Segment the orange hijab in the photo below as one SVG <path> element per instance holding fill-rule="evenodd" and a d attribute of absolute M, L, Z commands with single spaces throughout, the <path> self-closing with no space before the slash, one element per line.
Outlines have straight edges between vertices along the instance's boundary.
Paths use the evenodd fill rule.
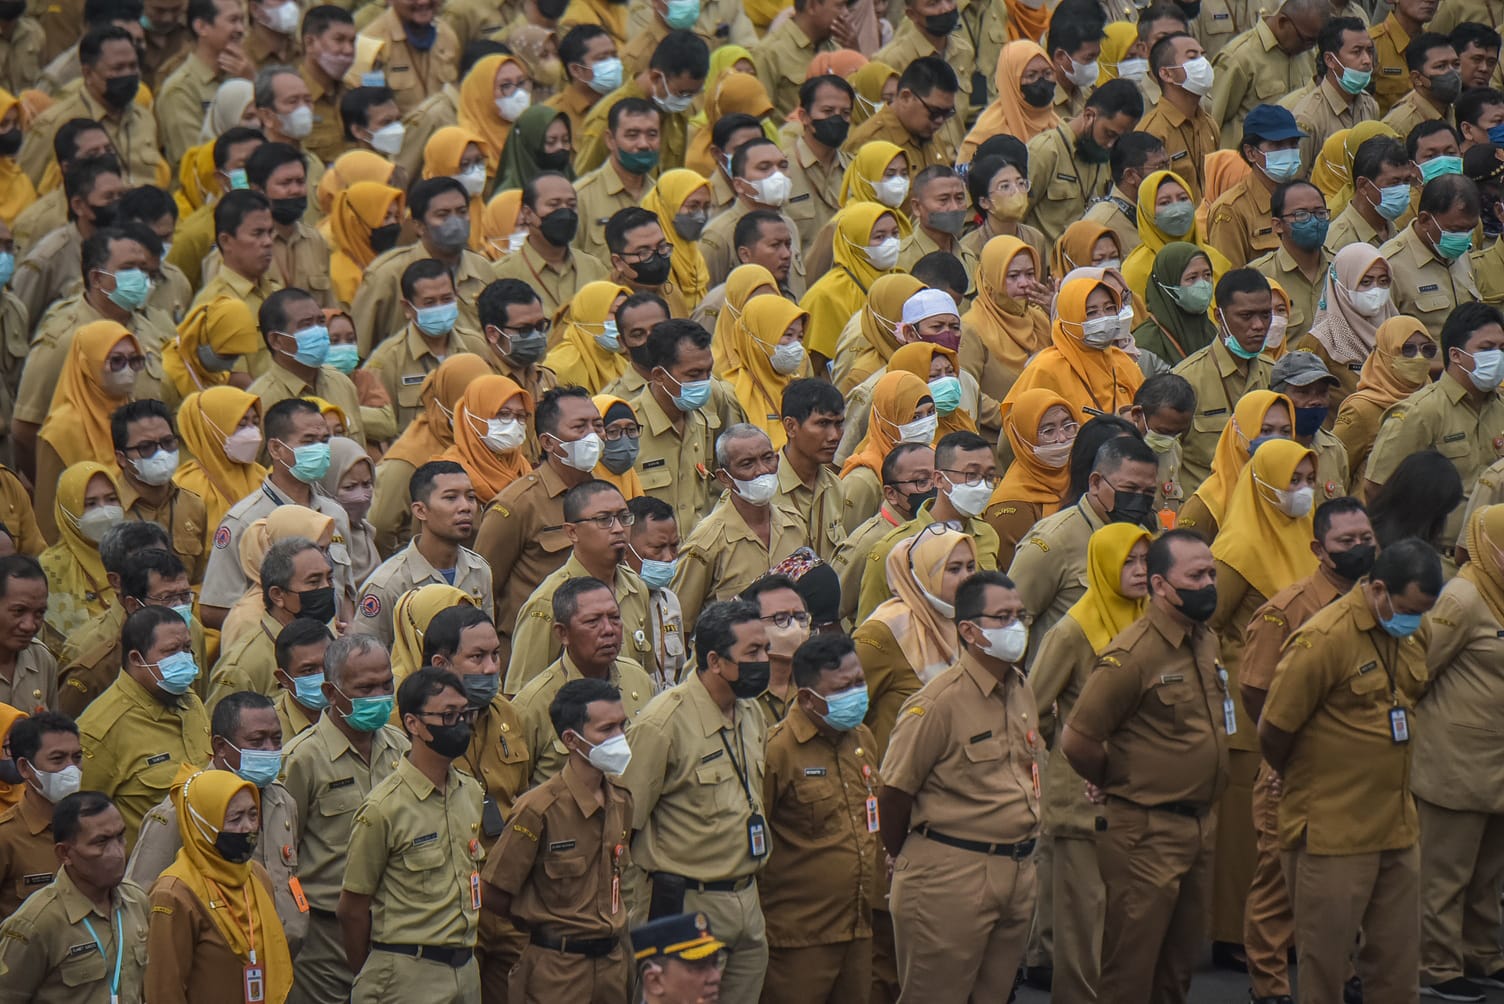
<path fill-rule="evenodd" d="M 1000 235 L 992 238 L 984 246 L 976 276 L 977 292 L 975 300 L 963 316 L 963 338 L 978 338 L 987 355 L 1014 373 L 1023 371 L 1030 358 L 1048 345 L 1042 337 L 1047 318 L 1039 308 L 1009 296 L 1006 290 L 1006 275 L 1009 267 L 1021 252 L 1033 261 L 1037 276 L 1043 276 L 1043 266 L 1036 249 L 1016 236 Z"/>
<path fill-rule="evenodd" d="M 389 184 L 396 169 L 394 164 L 380 155 L 368 150 L 350 150 L 338 157 L 320 179 L 317 188 L 317 200 L 320 211 L 327 217 L 332 211 L 335 198 L 355 183 L 365 181 Z"/>
<path fill-rule="evenodd" d="M 685 167 L 708 179 L 714 176 L 716 166 L 711 149 L 713 125 L 721 117 L 732 114 L 747 114 L 760 120 L 771 114 L 774 108 L 766 89 L 757 76 L 744 72 L 726 71 L 706 90 L 704 111 L 706 124 L 698 129 L 688 142 Z"/>
<path fill-rule="evenodd" d="M 52 399 L 50 410 L 38 435 L 55 449 L 65 466 L 90 460 L 114 467 L 114 448 L 110 419 L 114 411 L 129 400 L 128 396 L 116 397 L 107 392 L 103 384 L 103 370 L 106 359 L 119 343 L 126 342 L 133 353 L 141 353 L 140 344 L 128 329 L 114 321 L 100 320 L 81 326 L 74 335 Z"/>
<path fill-rule="evenodd" d="M 1120 308 L 1121 300 L 1111 285 L 1093 278 L 1079 278 L 1065 283 L 1057 294 L 1056 317 L 1052 326 L 1052 345 L 1038 354 L 1023 371 L 1005 399 L 1005 405 L 1023 392 L 1036 387 L 1046 387 L 1082 407 L 1090 406 L 1110 414 L 1130 403 L 1144 379 L 1141 370 L 1126 353 L 1112 345 L 1100 350 L 1089 348 L 1083 342 L 1082 325 L 1085 320 L 1087 297 L 1099 288 L 1108 290 L 1114 313 Z"/>
<path fill-rule="evenodd" d="M 493 178 L 499 170 L 501 155 L 514 124 L 502 118 L 495 103 L 495 81 L 500 69 L 509 62 L 515 63 L 531 78 L 524 63 L 509 55 L 495 54 L 483 58 L 474 64 L 461 83 L 458 113 L 458 124 L 481 138 L 487 157 L 488 172 Z"/>
<path fill-rule="evenodd" d="M 443 454 L 443 458 L 459 462 L 470 474 L 477 496 L 485 501 L 492 498 L 503 488 L 532 470 L 522 445 L 505 453 L 496 453 L 484 441 L 488 421 L 512 398 L 520 396 L 528 416 L 525 422 L 530 423 L 534 408 L 532 396 L 508 377 L 491 375 L 476 379 L 465 389 L 454 412 L 454 445 Z"/>
<path fill-rule="evenodd" d="M 899 426 L 913 421 L 915 412 L 922 401 L 932 400 L 928 383 L 908 371 L 887 372 L 873 387 L 871 417 L 866 436 L 841 469 L 842 478 L 857 468 L 865 467 L 877 474 L 880 481 L 883 460 L 899 441 Z"/>
<path fill-rule="evenodd" d="M 1014 460 L 1001 480 L 990 501 L 1023 501 L 1043 504 L 1043 515 L 1050 515 L 1059 509 L 1070 480 L 1069 461 L 1054 469 L 1042 462 L 1035 453 L 1039 426 L 1048 410 L 1063 406 L 1078 423 L 1081 419 L 1079 411 L 1071 402 L 1054 391 L 1044 388 L 1035 388 L 1021 394 L 1003 409 L 1003 429 L 1013 451 Z"/>
<path fill-rule="evenodd" d="M 1048 5 L 1041 4 L 1037 7 L 1031 7 L 1019 0 L 1006 0 L 1006 17 L 1008 36 L 1011 40 L 1022 40 L 1037 43 L 1045 38 L 1051 23 L 1052 11 Z"/>
<path fill-rule="evenodd" d="M 453 412 L 470 383 L 493 373 L 490 366 L 481 356 L 466 352 L 450 356 L 425 377 L 419 392 L 424 411 L 417 416 L 386 453 L 382 459 L 398 460 L 417 467 L 454 447 Z"/>
<path fill-rule="evenodd" d="M 0 748 L 4 747 L 9 733 L 15 723 L 29 716 L 26 712 L 8 704 L 0 703 Z M 0 811 L 7 809 L 21 801 L 28 786 L 24 782 L 16 785 L 0 783 Z"/>
<path fill-rule="evenodd" d="M 1419 321 L 1405 314 L 1388 319 L 1376 331 L 1376 348 L 1363 364 L 1356 390 L 1346 399 L 1370 402 L 1382 410 L 1424 387 L 1427 377 L 1419 382 L 1412 382 L 1400 374 L 1395 364 L 1405 343 L 1416 333 L 1429 335 L 1428 329 Z"/>
<path fill-rule="evenodd" d="M 942 356 L 949 361 L 958 379 L 962 372 L 957 353 L 950 349 L 932 343 L 920 341 L 905 344 L 894 351 L 887 364 L 888 371 L 903 371 L 912 373 L 929 384 L 934 356 Z M 937 405 L 937 426 L 936 441 L 951 432 L 960 431 L 977 432 L 977 427 L 974 415 L 959 406 L 948 414 L 939 414 Z"/>
<path fill-rule="evenodd" d="M 510 237 L 517 229 L 517 220 L 521 206 L 521 189 L 511 189 L 495 195 L 486 205 L 481 217 L 482 224 L 480 229 L 484 242 L 483 252 L 489 260 L 498 261 L 512 252 Z"/>
<path fill-rule="evenodd" d="M 1059 125 L 1061 121 L 1053 106 L 1037 109 L 1023 99 L 1020 82 L 1025 67 L 1037 56 L 1049 61 L 1048 55 L 1037 41 L 1014 36 L 1015 26 L 1010 18 L 1009 28 L 1010 36 L 1017 38 L 1003 46 L 997 59 L 995 79 L 997 97 L 981 113 L 974 127 L 966 137 L 961 154 L 962 161 L 969 161 L 976 147 L 989 138 L 1001 134 L 1011 135 L 1026 143 L 1035 136 Z M 1040 12 L 1048 22 L 1049 14 L 1041 8 Z M 1009 3 L 1010 14 L 1015 4 Z"/>

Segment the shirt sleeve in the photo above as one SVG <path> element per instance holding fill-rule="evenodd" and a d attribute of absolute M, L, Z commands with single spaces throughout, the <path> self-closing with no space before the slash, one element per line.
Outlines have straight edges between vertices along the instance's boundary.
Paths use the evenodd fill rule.
<path fill-rule="evenodd" d="M 1255 613 L 1247 628 L 1244 649 L 1239 666 L 1238 684 L 1251 689 L 1268 691 L 1271 687 L 1282 650 L 1290 631 L 1288 616 L 1285 611 L 1266 604 Z"/>
<path fill-rule="evenodd" d="M 522 806 L 517 808 L 489 856 L 482 875 L 485 882 L 515 897 L 520 894 L 532 872 L 545 831 L 544 817 L 530 806 Z"/>
<path fill-rule="evenodd" d="M 948 737 L 946 724 L 927 698 L 917 695 L 907 702 L 898 715 L 881 768 L 884 784 L 912 796 L 917 794 L 935 764 L 943 754 Z"/>
<path fill-rule="evenodd" d="M 671 747 L 664 721 L 656 715 L 653 721 L 645 722 L 640 719 L 634 724 L 630 739 L 632 755 L 627 768 L 620 780 L 629 791 L 633 801 L 632 830 L 642 830 L 650 818 L 663 791 Z"/>
<path fill-rule="evenodd" d="M 191 907 L 184 895 L 179 894 L 177 879 L 168 879 L 159 882 L 151 891 L 143 999 L 156 1004 L 188 1004 L 186 990 L 196 939 Z"/>
<path fill-rule="evenodd" d="M 1283 732 L 1291 734 L 1298 732 L 1307 722 L 1333 684 L 1331 662 L 1323 658 L 1323 650 L 1332 644 L 1332 639 L 1299 630 L 1290 640 L 1281 657 L 1263 709 L 1262 720 Z"/>
<path fill-rule="evenodd" d="M 383 815 L 369 799 L 358 811 L 353 820 L 348 844 L 346 865 L 342 888 L 352 894 L 370 896 L 378 889 L 390 852 L 387 839 L 387 828 Z"/>
<path fill-rule="evenodd" d="M 1104 653 L 1095 670 L 1090 674 L 1074 707 L 1068 723 L 1073 730 L 1093 741 L 1104 742 L 1121 727 L 1137 707 L 1142 698 L 1143 688 L 1138 670 L 1123 661 L 1127 653 L 1120 648 Z"/>

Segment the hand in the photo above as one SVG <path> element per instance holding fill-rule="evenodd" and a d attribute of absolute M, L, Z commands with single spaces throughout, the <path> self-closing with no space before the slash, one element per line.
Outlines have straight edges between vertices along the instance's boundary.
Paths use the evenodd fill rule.
<path fill-rule="evenodd" d="M 230 43 L 219 55 L 217 61 L 219 69 L 230 76 L 248 79 L 253 79 L 256 71 L 254 64 L 246 57 L 237 43 Z"/>
<path fill-rule="evenodd" d="M 1105 796 L 1099 787 L 1089 782 L 1084 782 L 1086 799 L 1093 805 L 1100 805 L 1105 804 Z"/>
<path fill-rule="evenodd" d="M 894 870 L 894 861 L 893 857 L 885 853 L 886 877 L 889 884 L 891 884 Z"/>
<path fill-rule="evenodd" d="M 1056 291 L 1056 284 L 1054 280 L 1048 281 L 1036 281 L 1025 294 L 1026 301 L 1048 312 L 1052 306 Z"/>
<path fill-rule="evenodd" d="M 838 16 L 831 28 L 832 36 L 842 48 L 853 49 L 858 49 L 859 43 L 855 26 L 849 10 L 843 10 Z"/>
<path fill-rule="evenodd" d="M 1282 775 L 1271 771 L 1269 778 L 1269 792 L 1271 797 L 1277 800 L 1282 798 L 1283 790 L 1283 782 Z"/>
<path fill-rule="evenodd" d="M 336 636 L 342 637 L 349 633 L 350 625 L 350 621 L 336 619 Z"/>

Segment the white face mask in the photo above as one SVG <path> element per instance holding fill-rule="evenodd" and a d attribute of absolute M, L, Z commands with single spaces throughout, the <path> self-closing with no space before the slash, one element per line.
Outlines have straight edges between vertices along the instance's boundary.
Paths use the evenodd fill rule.
<path fill-rule="evenodd" d="M 898 426 L 900 443 L 931 444 L 938 426 L 938 417 L 934 415 L 928 415 Z"/>
<path fill-rule="evenodd" d="M 598 463 L 604 449 L 604 443 L 600 436 L 592 431 L 582 438 L 571 442 L 561 442 L 562 455 L 558 458 L 569 467 L 584 472 L 592 472 Z"/>
<path fill-rule="evenodd" d="M 631 759 L 631 750 L 624 734 L 618 734 L 591 748 L 587 755 L 587 761 L 607 775 L 618 775 L 624 772 Z"/>
<path fill-rule="evenodd" d="M 1263 350 L 1268 351 L 1277 348 L 1283 344 L 1288 326 L 1288 317 L 1272 313 L 1263 345 Z"/>
<path fill-rule="evenodd" d="M 401 151 L 406 129 L 400 121 L 395 121 L 373 132 L 370 138 L 370 144 L 373 149 L 388 156 L 395 156 Z"/>
<path fill-rule="evenodd" d="M 168 483 L 179 466 L 179 454 L 177 450 L 168 451 L 160 449 L 151 456 L 143 459 L 132 458 L 132 464 L 139 478 L 143 483 L 153 486 L 161 486 Z"/>
<path fill-rule="evenodd" d="M 96 507 L 87 511 L 74 522 L 80 534 L 93 543 L 98 544 L 109 529 L 124 520 L 124 512 L 120 505 L 105 505 Z"/>
<path fill-rule="evenodd" d="M 70 764 L 57 772 L 47 772 L 31 765 L 38 782 L 34 785 L 48 802 L 55 804 L 81 789 L 81 767 Z"/>
<path fill-rule="evenodd" d="M 964 516 L 971 518 L 980 515 L 988 503 L 995 489 L 995 484 L 985 479 L 974 485 L 950 482 L 950 488 L 946 493 L 953 507 Z"/>
<path fill-rule="evenodd" d="M 467 194 L 473 197 L 479 195 L 484 187 L 486 176 L 486 166 L 484 162 L 478 162 L 454 177 L 465 187 Z"/>
<path fill-rule="evenodd" d="M 526 242 L 529 233 L 525 230 L 519 230 L 509 235 L 507 239 L 508 243 L 508 252 L 514 253 L 520 250 Z"/>
<path fill-rule="evenodd" d="M 1084 64 L 1079 64 L 1068 56 L 1072 68 L 1066 75 L 1067 79 L 1077 88 L 1084 88 L 1094 85 L 1099 75 L 1099 65 L 1097 61 Z"/>
<path fill-rule="evenodd" d="M 307 137 L 311 132 L 314 124 L 313 111 L 311 107 L 306 105 L 301 105 L 292 111 L 278 116 L 281 131 L 290 138 L 300 140 Z M 291 5 L 296 8 L 295 4 Z"/>
<path fill-rule="evenodd" d="M 985 653 L 1006 663 L 1016 663 L 1024 656 L 1028 642 L 1028 628 L 1020 621 L 1016 621 L 1002 628 L 981 629 L 986 642 L 982 649 Z"/>
<path fill-rule="evenodd" d="M 236 463 L 246 464 L 254 462 L 258 457 L 262 442 L 262 435 L 259 429 L 251 426 L 238 430 L 226 439 L 224 448 L 227 458 Z"/>
<path fill-rule="evenodd" d="M 1074 439 L 1058 443 L 1033 445 L 1032 451 L 1038 460 L 1047 467 L 1058 470 L 1065 467 L 1070 457 L 1074 444 Z"/>
<path fill-rule="evenodd" d="M 732 478 L 736 493 L 749 503 L 758 506 L 767 505 L 776 496 L 779 487 L 777 473 L 766 473 L 758 476 L 748 481 Z"/>
<path fill-rule="evenodd" d="M 1117 71 L 1119 79 L 1126 79 L 1136 83 L 1146 78 L 1149 65 L 1147 59 L 1124 59 L 1118 63 Z"/>
<path fill-rule="evenodd" d="M 870 264 L 874 267 L 884 271 L 890 270 L 895 267 L 898 261 L 900 250 L 900 240 L 896 237 L 889 237 L 877 246 L 866 245 L 863 250 Z"/>
<path fill-rule="evenodd" d="M 1355 310 L 1366 317 L 1373 317 L 1379 314 L 1389 302 L 1391 293 L 1389 287 L 1375 287 L 1365 290 L 1349 293 L 1349 298 Z"/>
<path fill-rule="evenodd" d="M 907 175 L 901 174 L 895 176 L 884 178 L 873 184 L 874 191 L 880 203 L 891 208 L 899 208 L 905 200 L 909 191 L 910 183 Z"/>
<path fill-rule="evenodd" d="M 1118 333 L 1119 327 L 1118 315 L 1114 314 L 1090 319 L 1082 323 L 1082 338 L 1086 347 L 1094 349 L 1104 349 L 1110 345 Z"/>
<path fill-rule="evenodd" d="M 791 375 L 798 372 L 803 363 L 805 356 L 805 349 L 801 342 L 795 341 L 776 345 L 771 354 L 771 365 L 774 371 L 781 375 Z"/>
<path fill-rule="evenodd" d="M 510 95 L 495 99 L 495 105 L 502 119 L 508 122 L 515 122 L 520 116 L 531 104 L 531 92 L 518 86 Z"/>
<path fill-rule="evenodd" d="M 1186 90 L 1198 96 L 1204 96 L 1210 93 L 1213 87 L 1215 76 L 1214 69 L 1210 61 L 1204 57 L 1197 57 L 1182 65 L 1181 69 L 1185 72 L 1186 78 L 1182 85 Z"/>
<path fill-rule="evenodd" d="M 301 10 L 298 4 L 292 0 L 269 8 L 263 8 L 263 22 L 271 31 L 284 35 L 292 35 L 297 31 L 301 18 Z"/>
<path fill-rule="evenodd" d="M 762 205 L 780 207 L 785 204 L 791 191 L 791 180 L 782 171 L 775 171 L 773 174 L 760 179 L 753 180 L 743 179 L 754 190 L 754 198 Z"/>
<path fill-rule="evenodd" d="M 1311 512 L 1314 502 L 1314 488 L 1309 486 L 1293 490 L 1275 489 L 1279 509 L 1292 518 L 1300 518 Z"/>
<path fill-rule="evenodd" d="M 522 422 L 516 419 L 508 419 L 504 420 L 492 418 L 486 420 L 486 431 L 482 438 L 488 448 L 499 454 L 508 453 L 517 449 L 525 442 L 526 430 Z"/>

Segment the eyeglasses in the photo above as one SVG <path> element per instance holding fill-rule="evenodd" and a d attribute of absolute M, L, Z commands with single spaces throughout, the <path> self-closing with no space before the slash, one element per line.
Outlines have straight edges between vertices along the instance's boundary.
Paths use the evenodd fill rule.
<path fill-rule="evenodd" d="M 119 355 L 109 355 L 106 360 L 106 366 L 110 372 L 120 372 L 128 367 L 132 370 L 138 372 L 144 369 L 145 361 L 144 355 L 136 354 L 131 356 Z"/>
<path fill-rule="evenodd" d="M 992 197 L 1003 196 L 1009 196 L 1015 194 L 1027 194 L 1030 190 L 1030 185 L 1028 179 L 1023 179 L 1016 181 L 1001 181 L 992 190 L 990 194 Z"/>
<path fill-rule="evenodd" d="M 472 708 L 466 708 L 457 711 L 437 712 L 420 711 L 415 714 L 421 718 L 437 718 L 442 726 L 448 727 L 463 722 L 470 723 L 474 721 L 478 709 Z"/>
<path fill-rule="evenodd" d="M 933 486 L 933 474 L 927 474 L 922 476 L 910 479 L 903 479 L 887 482 L 886 484 L 893 487 L 898 488 L 908 485 L 916 486 L 920 490 L 926 490 Z"/>
<path fill-rule="evenodd" d="M 494 416 L 495 420 L 506 421 L 513 421 L 524 422 L 528 417 L 526 411 L 515 411 L 508 409 L 503 409 Z"/>
<path fill-rule="evenodd" d="M 978 622 L 985 621 L 997 621 L 1002 626 L 1006 627 L 1016 622 L 1023 624 L 1026 628 L 1032 626 L 1034 622 L 1034 616 L 1028 612 L 1020 610 L 1015 612 L 1006 612 L 998 614 L 979 614 L 971 619 Z"/>
<path fill-rule="evenodd" d="M 1296 223 L 1304 223 L 1314 218 L 1323 221 L 1328 221 L 1331 217 L 1330 211 L 1326 209 L 1312 210 L 1300 209 L 1284 215 L 1279 218 L 1290 220 Z"/>
<path fill-rule="evenodd" d="M 944 109 L 937 108 L 917 95 L 913 95 L 927 111 L 930 121 L 937 124 L 946 122 L 958 113 L 954 106 Z"/>
<path fill-rule="evenodd" d="M 938 468 L 937 470 L 942 471 L 946 474 L 956 476 L 951 478 L 953 484 L 958 480 L 969 486 L 974 486 L 991 479 L 983 472 L 968 472 L 959 470 Z"/>
<path fill-rule="evenodd" d="M 178 449 L 180 441 L 176 436 L 170 435 L 156 441 L 147 441 L 123 448 L 121 452 L 130 457 L 141 459 L 146 459 L 161 451 L 171 452 Z"/>
<path fill-rule="evenodd" d="M 635 522 L 637 516 L 629 511 L 610 513 L 597 516 L 587 517 L 574 521 L 576 525 L 583 523 L 589 523 L 602 530 L 609 530 L 614 524 L 618 524 L 624 528 L 632 526 Z"/>
<path fill-rule="evenodd" d="M 143 598 L 148 605 L 170 607 L 191 605 L 195 599 L 190 589 L 185 591 L 161 595 L 148 595 Z"/>
<path fill-rule="evenodd" d="M 636 264 L 643 264 L 656 257 L 670 257 L 674 246 L 665 240 L 654 248 L 633 252 L 624 252 L 621 256 L 624 260 Z"/>
<path fill-rule="evenodd" d="M 760 618 L 763 622 L 770 623 L 779 628 L 786 628 L 796 623 L 802 627 L 808 626 L 811 620 L 810 614 L 805 611 L 790 612 L 786 611 L 780 611 Z"/>
<path fill-rule="evenodd" d="M 634 425 L 608 428 L 602 434 L 603 439 L 609 442 L 619 441 L 624 437 L 631 439 L 639 439 L 642 428 L 639 423 Z"/>
<path fill-rule="evenodd" d="M 1406 344 L 1401 347 L 1401 355 L 1407 358 L 1414 358 L 1418 355 L 1428 359 L 1434 359 L 1438 353 L 1438 346 L 1432 342 L 1426 342 L 1419 345 Z"/>
<path fill-rule="evenodd" d="M 498 326 L 499 329 L 510 337 L 525 337 L 532 334 L 547 334 L 553 325 L 549 319 L 544 318 L 527 328 L 518 328 L 506 326 Z"/>

